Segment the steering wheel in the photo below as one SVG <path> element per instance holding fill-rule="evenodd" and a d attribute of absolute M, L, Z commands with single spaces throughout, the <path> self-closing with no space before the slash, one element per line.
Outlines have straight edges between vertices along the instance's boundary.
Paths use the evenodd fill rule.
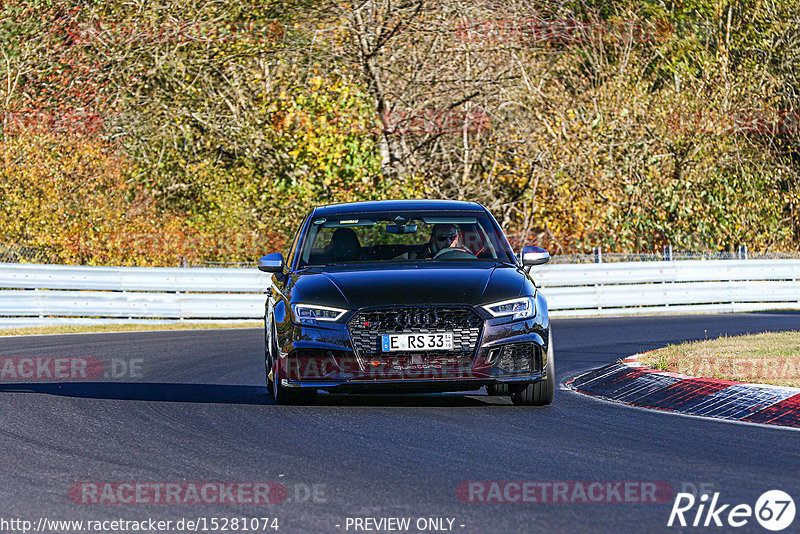
<path fill-rule="evenodd" d="M 458 254 L 463 257 L 467 257 L 474 258 L 477 257 L 471 252 L 467 249 L 460 247 L 447 247 L 449 248 L 444 248 L 438 251 L 433 257 L 433 260 L 447 255 Z"/>

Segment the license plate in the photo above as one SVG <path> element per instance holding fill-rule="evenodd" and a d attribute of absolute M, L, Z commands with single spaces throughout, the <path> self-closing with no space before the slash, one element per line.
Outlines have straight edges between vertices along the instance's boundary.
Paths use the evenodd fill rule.
<path fill-rule="evenodd" d="M 386 352 L 403 351 L 428 350 L 453 350 L 453 335 L 451 331 L 446 333 L 394 334 L 387 334 L 381 335 L 381 341 L 382 351 Z"/>

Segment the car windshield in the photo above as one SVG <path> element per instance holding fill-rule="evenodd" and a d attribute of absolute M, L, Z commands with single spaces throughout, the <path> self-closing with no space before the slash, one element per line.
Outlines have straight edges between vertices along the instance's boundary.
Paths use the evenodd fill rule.
<path fill-rule="evenodd" d="M 413 213 L 385 212 L 383 213 L 346 214 L 312 218 L 300 249 L 299 267 L 356 263 L 443 261 L 481 261 L 491 260 L 514 264 L 514 257 L 506 239 L 487 214 L 478 212 L 456 213 Z"/>

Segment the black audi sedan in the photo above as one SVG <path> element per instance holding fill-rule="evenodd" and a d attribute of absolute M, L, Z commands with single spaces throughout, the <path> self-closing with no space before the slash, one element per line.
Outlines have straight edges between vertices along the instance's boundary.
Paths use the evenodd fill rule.
<path fill-rule="evenodd" d="M 278 403 L 308 402 L 321 390 L 333 393 L 376 393 L 473 391 L 485 386 L 489 395 L 510 395 L 513 404 L 544 405 L 552 402 L 554 391 L 554 362 L 547 304 L 525 268 L 549 261 L 547 250 L 525 245 L 518 259 L 496 220 L 484 206 L 469 202 L 433 200 L 404 200 L 348 203 L 315 208 L 303 219 L 286 258 L 278 252 L 261 257 L 257 268 L 273 274 L 265 309 L 265 355 L 267 387 Z"/>

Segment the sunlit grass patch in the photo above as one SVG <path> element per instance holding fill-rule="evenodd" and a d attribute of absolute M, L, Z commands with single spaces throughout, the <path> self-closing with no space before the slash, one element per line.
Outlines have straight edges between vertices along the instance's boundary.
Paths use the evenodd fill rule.
<path fill-rule="evenodd" d="M 639 360 L 644 366 L 692 376 L 722 379 L 744 382 L 800 387 L 800 332 L 780 332 L 730 337 L 724 337 L 696 342 L 690 342 L 673 345 L 643 355 Z"/>

